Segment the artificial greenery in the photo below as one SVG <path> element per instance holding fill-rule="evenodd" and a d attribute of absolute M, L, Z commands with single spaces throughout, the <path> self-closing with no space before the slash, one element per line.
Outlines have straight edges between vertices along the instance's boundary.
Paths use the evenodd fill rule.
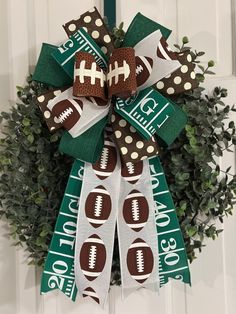
<path fill-rule="evenodd" d="M 174 143 L 166 150 L 162 151 L 161 159 L 163 164 L 171 192 L 174 199 L 179 220 L 185 241 L 189 260 L 192 261 L 196 258 L 196 250 L 201 251 L 205 238 L 210 238 L 215 239 L 223 230 L 216 227 L 215 223 L 217 218 L 222 223 L 224 218 L 232 214 L 233 207 L 236 203 L 236 175 L 232 175 L 230 172 L 231 167 L 226 168 L 226 172 L 220 168 L 219 158 L 224 156 L 224 152 L 234 152 L 234 147 L 236 144 L 236 130 L 234 121 L 229 121 L 230 112 L 235 112 L 236 109 L 225 104 L 222 99 L 227 97 L 227 89 L 216 87 L 210 96 L 206 95 L 204 87 L 199 87 L 192 91 L 186 92 L 172 99 L 187 113 L 188 121 L 185 129 Z M 209 69 L 214 67 L 214 61 L 210 60 L 205 69 L 200 63 L 198 58 L 204 55 L 204 52 L 191 51 L 192 58 L 193 62 L 197 64 L 200 71 L 197 75 L 199 82 L 204 82 L 205 76 L 215 74 Z M 192 49 L 184 45 L 188 44 L 188 38 L 184 37 L 182 41 L 182 47 L 175 45 L 179 53 Z"/>
<path fill-rule="evenodd" d="M 16 245 L 25 245 L 29 258 L 29 262 L 40 266 L 44 263 L 63 195 L 72 160 L 59 152 L 58 147 L 61 131 L 51 134 L 35 101 L 35 97 L 51 87 L 34 82 L 29 76 L 25 88 L 18 87 L 18 95 L 20 102 L 8 112 L 3 112 L 0 117 L 2 124 L 3 137 L 0 142 L 0 170 L 2 174 L 0 179 L 1 215 L 6 217 L 9 222 L 11 230 L 10 234 L 15 240 Z M 225 105 L 222 100 L 227 94 L 227 90 L 220 88 L 215 88 L 211 96 L 205 96 L 203 87 L 199 87 L 192 91 L 186 92 L 172 99 L 188 114 L 188 122 L 185 129 L 171 147 L 162 151 L 161 158 L 167 178 L 175 203 L 187 250 L 189 261 L 195 258 L 196 250 L 200 250 L 204 244 L 205 237 L 214 239 L 221 231 L 216 228 L 215 224 L 216 218 L 222 222 L 224 217 L 231 214 L 235 201 L 236 177 L 230 174 L 230 167 L 223 173 L 216 158 L 223 156 L 224 151 L 230 151 L 230 147 L 236 143 L 234 121 L 228 121 L 228 115 L 233 108 Z M 112 284 L 120 284 L 118 245 L 115 245 Z M 200 82 L 204 81 L 205 75 L 214 73 L 208 69 L 214 65 L 213 61 L 209 61 L 207 68 L 199 67 L 200 71 L 197 75 Z M 115 31 L 116 46 L 119 46 L 124 34 L 121 24 Z M 182 47 L 176 45 L 177 50 L 181 53 L 187 49 L 188 38 L 184 37 Z M 193 62 L 198 63 L 198 57 L 205 53 L 192 51 Z"/>
<path fill-rule="evenodd" d="M 203 96 L 204 88 L 199 88 L 191 92 L 180 96 L 174 101 L 181 106 L 188 116 L 188 122 L 185 129 L 174 144 L 168 149 L 162 153 L 162 161 L 168 181 L 171 193 L 174 199 L 179 219 L 187 248 L 188 257 L 191 261 L 196 257 L 195 250 L 198 249 L 201 251 L 205 237 L 215 239 L 222 230 L 215 226 L 216 218 L 223 222 L 224 217 L 232 214 L 233 207 L 236 202 L 236 176 L 230 173 L 231 166 L 224 171 L 220 169 L 219 158 L 224 155 L 224 151 L 233 152 L 230 148 L 236 144 L 235 131 L 235 125 L 233 121 L 227 121 L 229 112 L 235 109 L 227 106 L 222 102 L 222 98 L 226 97 L 227 93 L 226 89 L 215 88 L 211 97 Z M 220 104 L 223 108 L 218 108 Z"/>

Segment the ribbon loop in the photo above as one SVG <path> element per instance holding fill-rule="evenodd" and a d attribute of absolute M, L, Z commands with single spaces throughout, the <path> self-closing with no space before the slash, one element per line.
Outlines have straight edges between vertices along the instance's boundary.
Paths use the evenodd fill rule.
<path fill-rule="evenodd" d="M 163 55 L 161 57 L 157 54 L 161 46 L 162 36 L 160 30 L 157 30 L 136 44 L 134 47 L 136 55 L 146 56 L 152 59 L 153 61 L 152 71 L 150 75 L 143 85 L 139 86 L 137 90 L 142 90 L 149 87 L 153 85 L 163 78 L 177 70 L 181 65 L 178 60 L 176 60 L 175 54 L 170 54 L 164 53 L 164 50 L 162 50 Z"/>
<path fill-rule="evenodd" d="M 192 61 L 192 57 L 189 50 L 179 54 L 177 54 L 177 60 L 181 63 L 181 67 L 171 74 L 170 76 L 162 78 L 157 84 L 153 86 L 155 88 L 163 94 L 168 96 L 171 95 L 177 95 L 186 91 L 197 88 L 198 84 L 198 82 L 196 79 L 196 75 L 194 70 L 196 66 Z"/>
<path fill-rule="evenodd" d="M 85 96 L 83 97 L 91 96 L 101 98 L 104 100 L 108 99 L 105 94 L 105 90 L 106 76 L 104 71 L 99 66 L 96 62 L 95 58 L 93 55 L 86 52 L 78 52 L 75 56 L 74 80 L 73 88 L 73 92 L 74 96 Z"/>
<path fill-rule="evenodd" d="M 109 109 L 110 104 L 108 103 L 104 106 L 99 106 L 97 103 L 95 98 L 74 97 L 72 92 L 72 88 L 69 88 L 57 96 L 49 102 L 47 107 L 52 113 L 54 119 L 58 120 L 61 124 L 71 135 L 74 138 L 78 137 L 90 128 L 95 124 L 107 116 Z"/>
<path fill-rule="evenodd" d="M 79 29 L 84 28 L 88 33 L 95 41 L 97 44 L 105 54 L 109 56 L 112 52 L 114 48 L 114 44 L 112 40 L 111 39 L 110 33 L 108 29 L 96 7 L 93 7 L 92 9 L 82 14 L 78 19 L 74 19 L 66 23 L 63 27 L 68 36 L 69 37 L 77 32 Z"/>
<path fill-rule="evenodd" d="M 146 139 L 150 139 L 150 137 L 154 135 L 168 120 L 170 116 L 174 115 L 174 108 L 172 105 L 171 101 L 162 96 L 162 95 L 153 89 L 151 87 L 140 92 L 134 100 L 128 106 L 122 99 L 117 99 L 115 110 L 135 127 L 140 134 Z"/>
<path fill-rule="evenodd" d="M 138 163 L 143 160 L 150 157 L 159 154 L 159 147 L 154 137 L 152 137 L 148 140 L 143 139 L 134 127 L 127 121 L 115 111 L 114 111 L 111 118 L 114 135 L 117 146 L 119 149 L 121 157 L 123 164 L 129 164 Z M 131 168 L 133 167 L 131 164 Z"/>
<path fill-rule="evenodd" d="M 135 94 L 137 89 L 136 78 L 136 69 L 135 52 L 133 48 L 120 48 L 114 50 L 112 56 L 110 57 L 107 78 L 108 94 L 108 98 L 115 96 L 123 98 L 128 98 Z"/>
<path fill-rule="evenodd" d="M 54 52 L 51 54 L 56 61 L 73 80 L 74 74 L 74 70 L 75 54 L 78 52 L 86 52 L 88 51 L 94 56 L 97 63 L 101 68 L 106 69 L 107 67 L 107 57 L 102 51 L 96 43 L 87 33 L 82 27 L 75 33 Z"/>
<path fill-rule="evenodd" d="M 136 65 L 134 49 L 132 48 L 120 48 L 114 50 L 112 55 L 109 60 L 107 73 L 97 65 L 95 57 L 91 54 L 86 52 L 80 52 L 76 53 L 75 58 L 74 79 L 73 92 L 74 96 L 90 96 L 102 98 L 103 100 L 110 99 L 114 96 L 118 96 L 123 98 L 127 98 L 135 94 L 137 89 L 136 78 Z"/>

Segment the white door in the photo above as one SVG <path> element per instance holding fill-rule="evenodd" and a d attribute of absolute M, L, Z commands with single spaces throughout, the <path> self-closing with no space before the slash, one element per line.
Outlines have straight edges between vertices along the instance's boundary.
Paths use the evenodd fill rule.
<path fill-rule="evenodd" d="M 107 306 L 103 311 L 95 304 L 87 300 L 79 300 L 72 304 L 63 294 L 54 292 L 42 297 L 39 293 L 39 273 L 32 267 L 26 266 L 26 257 L 23 251 L 10 246 L 11 242 L 6 236 L 8 228 L 3 220 L 0 225 L 0 314 L 38 314 L 109 313 L 128 313 L 132 312 L 146 314 L 152 313 L 169 314 L 234 314 L 236 307 L 236 247 L 235 243 L 236 231 L 236 214 L 224 222 L 224 232 L 215 242 L 210 241 L 197 260 L 191 265 L 192 281 L 192 288 L 175 282 L 161 289 L 159 297 L 145 290 L 141 290 L 133 294 L 125 300 L 121 300 L 120 288 L 116 287 L 111 289 Z M 124 21 L 127 27 L 134 15 L 139 11 L 173 30 L 171 42 L 176 44 L 185 34 L 190 38 L 192 46 L 199 50 L 203 50 L 207 52 L 205 61 L 212 59 L 217 60 L 217 76 L 208 80 L 206 84 L 210 88 L 220 85 L 229 89 L 228 104 L 233 104 L 236 99 L 236 81 L 235 77 L 236 69 L 236 17 L 235 13 L 236 5 L 236 0 L 195 0 L 117 0 L 117 9 L 118 21 Z M 94 0 L 0 0 L 0 37 L 1 41 L 0 64 L 0 109 L 6 109 L 16 98 L 15 86 L 24 84 L 25 77 L 36 62 L 42 42 L 58 43 L 66 38 L 64 31 L 61 26 L 65 22 L 79 15 L 94 5 L 101 9 L 101 1 Z M 231 153 L 222 161 L 222 165 L 232 164 L 235 172 L 235 156 Z"/>

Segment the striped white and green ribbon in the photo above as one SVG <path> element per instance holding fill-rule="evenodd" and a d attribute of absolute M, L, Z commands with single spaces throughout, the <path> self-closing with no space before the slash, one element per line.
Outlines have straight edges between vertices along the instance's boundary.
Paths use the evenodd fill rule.
<path fill-rule="evenodd" d="M 156 209 L 156 224 L 158 241 L 159 257 L 159 271 L 160 287 L 167 283 L 170 278 L 176 279 L 191 284 L 190 274 L 185 247 L 182 234 L 178 220 L 174 203 L 167 184 L 163 168 L 158 157 L 149 158 L 149 164 L 152 181 L 153 196 L 154 198 Z"/>
<path fill-rule="evenodd" d="M 77 220 L 82 182 L 84 167 L 84 163 L 79 160 L 75 160 L 69 178 L 65 192 L 60 209 L 53 236 L 51 242 L 41 280 L 41 295 L 51 290 L 60 289 L 63 293 L 74 301 L 76 299 L 77 289 L 75 282 L 74 266 L 75 244 Z"/>
<path fill-rule="evenodd" d="M 81 29 L 74 34 L 55 51 L 52 55 L 58 63 L 73 80 L 74 74 L 74 70 L 75 54 L 80 51 L 87 52 L 93 55 L 96 61 L 101 68 L 105 69 L 107 66 L 107 58 L 100 48 L 95 42 L 87 33 L 82 27 Z"/>

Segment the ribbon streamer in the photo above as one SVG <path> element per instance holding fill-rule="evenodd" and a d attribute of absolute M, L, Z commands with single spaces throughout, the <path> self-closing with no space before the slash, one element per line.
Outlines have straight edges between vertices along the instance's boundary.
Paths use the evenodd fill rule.
<path fill-rule="evenodd" d="M 156 224 L 159 249 L 159 270 L 160 286 L 162 286 L 168 282 L 169 278 L 180 280 L 186 283 L 191 283 L 190 275 L 189 271 L 187 258 L 184 243 L 177 216 L 175 207 L 165 178 L 164 171 L 158 157 L 153 157 L 149 159 L 150 172 L 152 179 L 153 194 L 156 207 Z"/>
<path fill-rule="evenodd" d="M 151 179 L 149 171 L 149 164 L 146 158 L 146 160 L 133 164 L 129 164 L 121 169 L 121 181 L 118 217 L 117 221 L 117 225 L 119 244 L 122 287 L 122 293 L 123 297 L 127 297 L 131 293 L 142 286 L 153 291 L 158 291 L 159 287 L 158 262 L 158 250 L 155 223 L 155 208 L 153 205 L 153 199 L 152 188 L 150 184 Z M 138 174 L 131 179 L 128 174 L 132 170 L 132 172 Z"/>
<path fill-rule="evenodd" d="M 109 288 L 110 282 L 111 267 L 113 251 L 115 229 L 118 206 L 118 202 L 120 183 L 120 164 L 117 155 L 115 144 L 108 138 L 106 138 L 104 147 L 100 159 L 94 166 L 89 163 L 85 163 L 84 179 L 81 193 L 80 208 L 77 227 L 75 265 L 76 282 L 80 296 L 86 294 L 88 290 L 96 294 L 97 302 L 104 306 Z M 105 153 L 109 156 L 110 168 L 110 172 L 103 172 L 102 167 Z"/>
<path fill-rule="evenodd" d="M 74 301 L 76 300 L 77 288 L 75 283 L 74 266 L 75 241 L 77 218 L 79 207 L 80 194 L 82 185 L 84 163 L 78 160 L 76 160 L 73 165 L 69 178 L 59 213 L 49 250 L 41 280 L 41 293 L 43 294 L 54 289 L 59 289 Z"/>
<path fill-rule="evenodd" d="M 104 306 L 110 283 L 110 277 L 113 251 L 115 227 L 117 220 L 122 276 L 122 285 L 123 295 L 126 296 L 141 285 L 155 291 L 159 288 L 158 271 L 158 251 L 155 222 L 154 207 L 152 202 L 153 198 L 152 189 L 150 182 L 149 165 L 147 161 L 140 164 L 135 164 L 122 167 L 114 144 L 110 138 L 106 136 L 105 145 L 101 157 L 97 163 L 93 165 L 89 163 L 85 163 L 84 179 L 81 193 L 79 217 L 78 216 L 75 257 L 75 276 L 79 293 L 82 297 L 85 291 L 93 291 L 96 295 L 97 302 Z M 110 168 L 108 172 L 103 170 L 103 164 L 107 155 Z M 130 170 L 135 171 L 139 170 L 139 174 L 130 181 L 129 174 Z"/>

